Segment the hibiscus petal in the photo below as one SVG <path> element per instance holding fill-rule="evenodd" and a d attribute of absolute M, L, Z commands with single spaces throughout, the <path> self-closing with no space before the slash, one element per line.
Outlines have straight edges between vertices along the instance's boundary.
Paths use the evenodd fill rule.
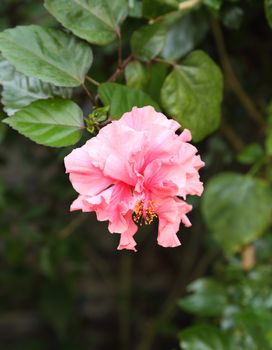
<path fill-rule="evenodd" d="M 120 120 L 120 122 L 130 127 L 135 130 L 140 131 L 147 131 L 151 135 L 156 135 L 167 129 L 169 129 L 175 132 L 176 130 L 180 128 L 180 124 L 176 121 L 168 118 L 161 113 L 156 112 L 154 108 L 150 106 L 146 106 L 141 108 L 133 107 L 132 111 L 124 114 Z"/>
<path fill-rule="evenodd" d="M 93 165 L 90 158 L 88 153 L 85 147 L 81 147 L 74 150 L 67 156 L 65 157 L 64 161 L 67 173 L 70 173 L 70 180 L 74 188 L 79 194 L 91 196 L 95 195 L 103 190 L 113 183 L 113 182 L 109 177 L 105 177 L 101 170 Z"/>
<path fill-rule="evenodd" d="M 136 251 L 136 243 L 133 237 L 136 232 L 137 232 L 138 228 L 136 224 L 133 221 L 129 212 L 126 217 L 127 223 L 128 221 L 128 226 L 127 230 L 122 233 L 121 232 L 120 241 L 117 249 L 119 250 L 126 249 Z"/>
<path fill-rule="evenodd" d="M 125 113 L 120 120 L 112 122 L 100 130 L 97 136 L 91 139 L 82 147 L 73 151 L 65 160 L 66 171 L 70 174 L 70 179 L 75 189 L 80 195 L 71 206 L 71 210 L 95 211 L 99 221 L 109 220 L 109 232 L 121 233 L 118 249 L 130 249 L 135 251 L 136 242 L 133 237 L 138 228 L 133 221 L 132 216 L 135 209 L 134 219 L 143 221 L 148 225 L 158 215 L 159 223 L 158 243 L 165 247 L 175 247 L 181 244 L 177 236 L 181 221 L 188 228 L 191 224 L 186 214 L 190 211 L 192 207 L 177 197 L 186 198 L 187 194 L 200 195 L 204 189 L 199 177 L 199 170 L 204 164 L 197 153 L 197 148 L 188 143 L 191 139 L 191 133 L 186 128 L 179 136 L 174 132 L 181 126 L 176 121 L 167 119 L 164 115 L 155 111 L 153 107 L 148 106 L 141 108 L 134 107 L 131 112 Z"/>
<path fill-rule="evenodd" d="M 192 139 L 192 137 L 191 133 L 188 129 L 184 129 L 182 133 L 180 134 L 179 138 L 184 142 L 190 142 Z"/>
<path fill-rule="evenodd" d="M 190 221 L 188 219 L 186 215 L 192 208 L 192 206 L 188 204 L 181 200 L 174 198 L 168 198 L 160 203 L 156 211 L 159 217 L 158 243 L 160 245 L 164 247 L 175 247 L 181 244 L 177 236 L 177 233 L 179 229 L 180 221 L 181 221 L 188 226 L 190 225 Z"/>

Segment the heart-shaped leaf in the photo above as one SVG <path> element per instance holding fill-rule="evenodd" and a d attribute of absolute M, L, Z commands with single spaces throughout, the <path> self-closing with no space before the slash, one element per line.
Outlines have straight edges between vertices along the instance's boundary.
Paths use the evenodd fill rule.
<path fill-rule="evenodd" d="M 187 128 L 191 130 L 194 142 L 198 142 L 218 128 L 220 120 L 221 114 L 220 110 L 223 92 L 223 81 L 221 72 L 218 67 L 208 55 L 201 51 L 195 51 L 185 58 L 181 65 L 177 65 L 165 80 L 161 92 L 161 98 L 163 106 L 168 114 L 179 121 L 183 128 Z"/>

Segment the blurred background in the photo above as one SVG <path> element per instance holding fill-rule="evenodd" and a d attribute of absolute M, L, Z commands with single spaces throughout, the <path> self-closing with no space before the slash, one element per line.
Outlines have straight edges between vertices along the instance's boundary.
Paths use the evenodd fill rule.
<path fill-rule="evenodd" d="M 272 33 L 265 17 L 263 0 L 224 1 L 219 12 L 201 9 L 180 19 L 171 30 L 173 41 L 170 54 L 178 60 L 197 47 L 206 51 L 223 69 L 225 90 L 222 108 L 223 120 L 219 130 L 197 145 L 202 158 L 207 165 L 200 173 L 205 185 L 220 174 L 229 171 L 239 173 L 238 178 L 228 179 L 221 178 L 223 196 L 217 201 L 216 190 L 211 182 L 206 198 L 189 198 L 195 209 L 188 215 L 193 225 L 189 230 L 181 226 L 179 235 L 183 245 L 175 249 L 164 249 L 156 244 L 157 224 L 142 227 L 137 234 L 138 252 L 116 251 L 119 237 L 108 232 L 106 223 L 97 222 L 95 214 L 69 213 L 69 205 L 77 197 L 64 172 L 63 159 L 72 149 L 52 149 L 37 145 L 0 123 L 0 350 L 102 350 L 110 348 L 125 350 L 221 349 L 266 350 L 272 349 L 272 244 L 271 218 L 267 212 L 272 200 L 269 190 L 272 180 L 271 145 L 265 139 L 267 123 L 272 127 L 272 109 L 269 105 L 272 89 Z M 57 23 L 38 0 L 0 0 L 0 30 L 22 24 L 35 24 L 57 27 Z M 94 47 L 95 62 L 91 69 L 93 77 L 100 81 L 111 75 L 114 70 L 117 46 L 113 44 L 105 47 Z M 131 13 L 122 27 L 125 51 L 129 53 L 129 39 L 131 32 L 147 21 L 139 17 L 140 2 L 130 1 Z M 257 188 L 244 174 L 256 176 L 266 182 L 266 190 Z M 76 98 L 88 113 L 91 108 L 82 91 L 76 91 Z M 229 242 L 235 241 L 237 232 L 244 235 L 233 249 L 229 249 Z M 251 225 L 255 219 L 261 221 L 252 235 Z M 223 230 L 221 234 L 213 234 L 214 225 Z M 231 203 L 221 203 L 224 197 L 233 199 Z M 240 195 L 239 190 L 246 183 L 245 193 Z M 250 194 L 256 190 L 257 195 L 252 200 Z M 221 209 L 214 214 L 214 206 Z M 237 189 L 231 185 L 237 180 Z M 6 116 L 1 109 L 1 119 Z"/>

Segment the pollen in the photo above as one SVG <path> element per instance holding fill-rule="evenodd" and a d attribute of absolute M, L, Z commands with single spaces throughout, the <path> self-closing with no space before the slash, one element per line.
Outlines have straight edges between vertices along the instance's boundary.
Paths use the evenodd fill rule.
<path fill-rule="evenodd" d="M 155 211 L 156 209 L 153 201 L 149 200 L 146 204 L 143 200 L 138 200 L 136 203 L 133 214 L 133 219 L 135 223 L 140 224 L 141 227 L 143 223 L 147 225 L 151 224 L 154 220 L 154 219 L 158 217 Z"/>

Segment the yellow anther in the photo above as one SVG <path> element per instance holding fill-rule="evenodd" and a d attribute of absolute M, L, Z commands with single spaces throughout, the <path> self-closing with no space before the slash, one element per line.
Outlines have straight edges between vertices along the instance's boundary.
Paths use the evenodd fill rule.
<path fill-rule="evenodd" d="M 153 201 L 149 200 L 147 203 L 147 205 L 143 205 L 145 204 L 143 200 L 138 200 L 136 203 L 133 215 L 133 219 L 135 223 L 142 225 L 143 222 L 148 225 L 152 223 L 155 218 L 157 218 L 157 215 L 155 211 L 155 206 Z"/>

